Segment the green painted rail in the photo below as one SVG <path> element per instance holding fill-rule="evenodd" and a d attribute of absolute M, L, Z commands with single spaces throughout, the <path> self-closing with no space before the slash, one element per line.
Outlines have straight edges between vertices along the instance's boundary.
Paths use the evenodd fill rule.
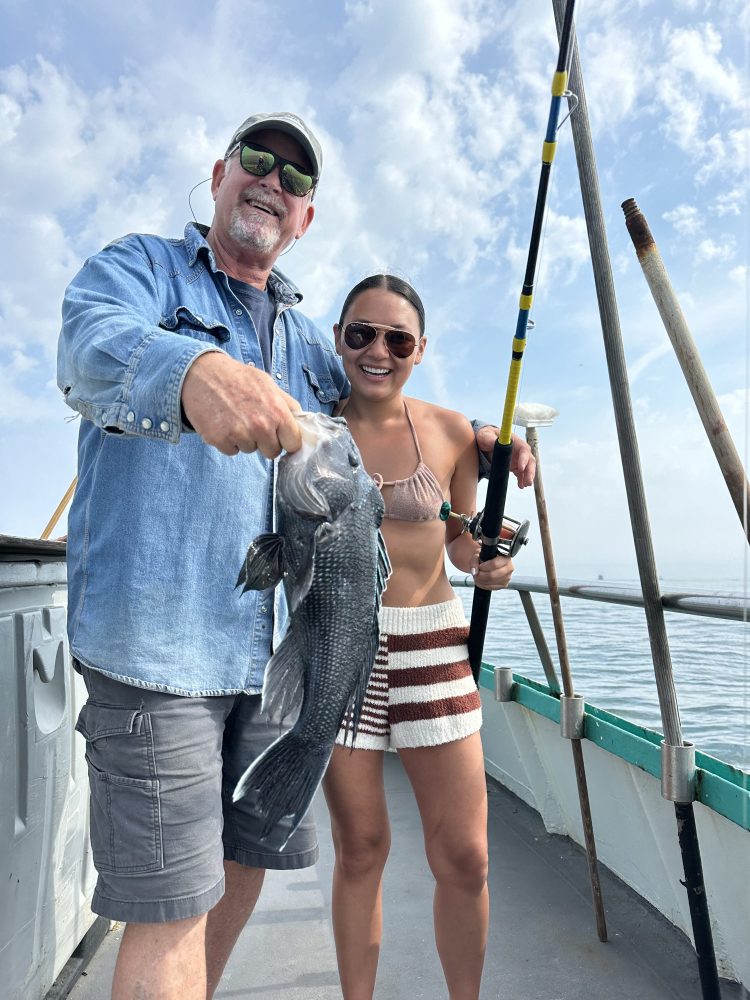
<path fill-rule="evenodd" d="M 661 750 L 662 734 L 585 703 L 584 738 L 656 778 L 661 778 Z M 696 749 L 696 800 L 746 830 L 750 830 L 750 774 Z M 560 714 L 559 697 L 545 685 L 514 673 L 511 699 L 531 711 L 559 724 Z M 480 676 L 480 685 L 494 693 L 494 667 L 483 661 Z"/>

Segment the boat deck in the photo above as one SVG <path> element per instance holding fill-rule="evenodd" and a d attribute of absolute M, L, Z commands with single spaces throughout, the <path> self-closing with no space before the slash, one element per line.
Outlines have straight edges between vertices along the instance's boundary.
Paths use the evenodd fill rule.
<path fill-rule="evenodd" d="M 614 876 L 602 868 L 602 884 L 610 941 L 601 945 L 596 936 L 585 855 L 573 841 L 546 833 L 538 813 L 490 780 L 489 798 L 491 925 L 482 997 L 512 1000 L 621 1000 L 624 996 L 646 1000 L 701 1000 L 694 952 L 687 938 Z M 341 997 L 329 920 L 332 855 L 325 804 L 320 795 L 315 806 L 321 834 L 321 859 L 315 868 L 293 873 L 269 873 L 257 911 L 241 937 L 215 996 L 224 1000 L 334 1000 Z M 387 754 L 386 777 L 391 815 L 393 844 L 385 878 L 385 930 L 375 997 L 380 1000 L 436 1000 L 447 995 L 432 937 L 431 907 L 432 877 L 424 859 L 419 818 L 411 791 L 397 757 Z M 109 992 L 119 933 L 109 934 L 70 995 L 71 1000 L 105 1000 Z M 723 1000 L 750 996 L 741 986 L 722 983 Z"/>

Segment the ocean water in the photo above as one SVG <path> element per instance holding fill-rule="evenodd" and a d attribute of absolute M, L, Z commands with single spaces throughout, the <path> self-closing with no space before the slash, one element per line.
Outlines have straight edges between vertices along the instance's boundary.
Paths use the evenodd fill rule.
<path fill-rule="evenodd" d="M 713 619 L 664 610 L 683 736 L 708 754 L 750 771 L 750 623 Z M 563 596 L 561 600 L 571 671 L 576 693 L 583 695 L 587 702 L 662 733 L 662 728 L 644 609 Z M 531 679 L 545 683 L 545 677 L 518 593 L 510 590 L 493 594 L 483 660 L 508 667 Z M 736 581 L 707 582 L 664 581 L 661 585 L 662 594 L 673 591 L 744 594 L 743 583 Z M 557 672 L 560 677 L 553 624 L 548 595 L 536 593 L 532 596 Z M 459 587 L 455 589 L 470 616 L 473 590 Z M 616 581 L 623 586 L 639 587 L 634 581 Z"/>

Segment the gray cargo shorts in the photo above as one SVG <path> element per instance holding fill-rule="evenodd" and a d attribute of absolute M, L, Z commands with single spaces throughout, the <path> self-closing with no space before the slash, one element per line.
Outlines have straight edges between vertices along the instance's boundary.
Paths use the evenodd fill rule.
<path fill-rule="evenodd" d="M 224 894 L 224 859 L 250 867 L 288 870 L 312 866 L 318 858 L 317 836 L 311 810 L 281 853 L 270 850 L 258 840 L 262 821 L 243 800 L 232 803 L 232 792 L 243 771 L 290 725 L 260 714 L 260 695 L 187 697 L 131 686 L 80 665 L 89 696 L 79 715 L 76 728 L 85 738 L 91 793 L 91 842 L 98 879 L 92 903 L 93 911 L 112 920 L 149 923 L 185 919 L 209 911 Z"/>

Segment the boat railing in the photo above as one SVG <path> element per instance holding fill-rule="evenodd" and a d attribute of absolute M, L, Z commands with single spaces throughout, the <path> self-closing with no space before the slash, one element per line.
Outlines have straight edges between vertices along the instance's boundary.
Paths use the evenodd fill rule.
<path fill-rule="evenodd" d="M 666 610 L 688 614 L 739 621 L 750 621 L 750 596 L 725 592 L 695 591 L 678 590 L 661 594 L 661 603 Z M 636 586 L 607 584 L 597 581 L 571 581 L 559 580 L 558 587 L 561 596 L 638 607 L 645 607 L 642 591 Z M 546 578 L 514 576 L 506 589 L 518 591 L 520 595 L 534 593 L 549 594 L 549 586 Z M 449 580 L 453 587 L 474 587 L 474 581 L 470 575 L 452 575 Z"/>

